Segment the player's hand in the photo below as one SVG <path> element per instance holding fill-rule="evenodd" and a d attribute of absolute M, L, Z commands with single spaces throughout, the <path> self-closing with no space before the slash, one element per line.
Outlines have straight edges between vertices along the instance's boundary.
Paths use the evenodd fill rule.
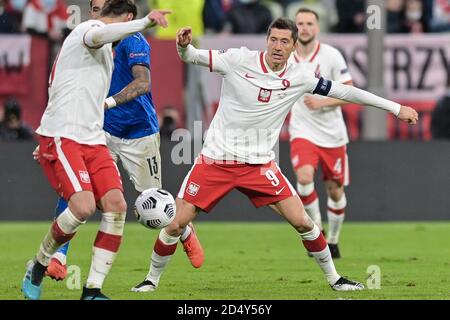
<path fill-rule="evenodd" d="M 397 117 L 399 119 L 410 124 L 416 124 L 418 120 L 418 115 L 417 111 L 410 107 L 401 105 L 400 111 Z"/>
<path fill-rule="evenodd" d="M 323 107 L 322 102 L 323 99 L 319 99 L 315 97 L 312 95 L 305 95 L 304 100 L 305 105 L 311 110 L 317 110 Z"/>
<path fill-rule="evenodd" d="M 183 28 L 182 28 L 177 31 L 176 38 L 177 45 L 178 45 L 184 48 L 188 46 L 192 41 L 192 31 L 191 27 L 185 27 Z"/>
<path fill-rule="evenodd" d="M 148 17 L 150 21 L 152 21 L 151 27 L 158 25 L 164 28 L 165 28 L 168 26 L 168 22 L 165 15 L 169 14 L 173 11 L 167 10 L 162 9 L 160 10 L 153 10 L 146 16 Z"/>
<path fill-rule="evenodd" d="M 34 150 L 32 154 L 34 160 L 39 163 L 40 162 L 39 149 L 40 149 L 39 144 Z"/>

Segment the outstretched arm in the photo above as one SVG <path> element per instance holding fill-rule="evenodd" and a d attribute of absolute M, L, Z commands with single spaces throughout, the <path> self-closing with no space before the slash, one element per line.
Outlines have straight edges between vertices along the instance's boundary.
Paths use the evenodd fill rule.
<path fill-rule="evenodd" d="M 167 21 L 165 15 L 171 12 L 167 10 L 152 10 L 145 18 L 127 22 L 110 24 L 97 28 L 90 29 L 84 36 L 84 42 L 89 48 L 96 49 L 107 43 L 112 43 L 120 40 L 130 35 L 148 28 L 158 25 L 163 27 L 167 27 Z"/>
<path fill-rule="evenodd" d="M 178 30 L 176 37 L 177 49 L 179 55 L 181 59 L 185 62 L 199 65 L 207 67 L 210 66 L 210 61 L 209 50 L 196 49 L 195 47 L 191 45 L 192 39 L 192 31 L 190 27 L 186 27 Z"/>
<path fill-rule="evenodd" d="M 313 95 L 305 95 L 303 99 L 306 106 L 311 110 L 317 110 L 322 108 L 326 108 L 333 109 L 349 102 L 342 100 L 328 97 L 326 98 L 318 98 Z M 344 83 L 349 85 L 353 85 L 353 81 L 351 81 Z"/>
<path fill-rule="evenodd" d="M 403 121 L 412 124 L 416 124 L 418 120 L 418 113 L 413 109 L 383 98 L 361 89 L 351 86 L 327 80 L 321 78 L 313 93 L 324 94 L 334 98 L 343 100 L 358 104 L 376 107 L 390 112 Z"/>

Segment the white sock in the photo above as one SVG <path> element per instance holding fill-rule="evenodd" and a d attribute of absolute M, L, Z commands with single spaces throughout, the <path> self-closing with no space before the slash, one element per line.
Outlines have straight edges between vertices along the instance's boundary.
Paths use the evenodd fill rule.
<path fill-rule="evenodd" d="M 191 233 L 192 230 L 190 226 L 188 224 L 184 229 L 181 235 L 180 239 L 183 243 L 186 240 Z"/>
<path fill-rule="evenodd" d="M 53 258 L 57 259 L 62 265 L 66 265 L 67 262 L 66 255 L 65 255 L 62 253 L 57 251 L 52 257 Z"/>
<path fill-rule="evenodd" d="M 323 230 L 319 202 L 315 188 L 314 182 L 304 185 L 297 183 L 297 191 L 299 195 L 302 200 L 305 210 L 308 215 L 313 221 L 313 222 L 319 226 L 320 230 Z M 307 204 L 305 203 L 310 202 Z"/>
<path fill-rule="evenodd" d="M 50 259 L 53 255 L 58 249 L 72 238 L 78 229 L 80 225 L 84 224 L 85 222 L 78 220 L 72 213 L 69 208 L 66 208 L 57 218 L 52 224 L 50 228 L 40 245 L 39 251 L 36 255 L 36 259 L 41 265 L 48 266 Z"/>
<path fill-rule="evenodd" d="M 339 237 L 344 219 L 345 219 L 345 208 L 347 203 L 346 198 L 344 193 L 340 200 L 336 202 L 329 198 L 327 203 L 328 207 L 327 214 L 328 218 L 329 228 L 327 236 L 328 243 L 333 244 L 337 244 L 339 241 Z"/>
<path fill-rule="evenodd" d="M 109 272 L 116 257 L 122 238 L 126 213 L 122 212 L 107 212 L 102 214 L 102 219 L 98 233 L 93 246 L 93 253 L 89 275 L 86 284 L 86 288 L 97 288 L 101 289 L 104 281 Z"/>
<path fill-rule="evenodd" d="M 88 278 L 86 284 L 86 288 L 97 288 L 101 289 L 104 281 L 106 277 L 110 271 L 116 256 L 116 253 L 104 249 L 98 248 L 94 246 L 93 249 L 93 254 Z"/>
<path fill-rule="evenodd" d="M 323 230 L 322 222 L 319 204 L 319 199 L 316 199 L 311 203 L 307 205 L 304 205 L 305 210 L 308 215 L 319 228 L 321 230 Z"/>
<path fill-rule="evenodd" d="M 147 273 L 146 279 L 149 280 L 156 286 L 158 285 L 160 278 L 167 265 L 172 257 L 176 249 L 176 246 L 180 238 L 179 236 L 177 237 L 170 236 L 164 229 L 162 229 L 155 244 L 151 257 L 151 262 L 148 274 Z"/>
<path fill-rule="evenodd" d="M 321 269 L 324 273 L 329 284 L 331 285 L 335 284 L 340 277 L 335 268 L 331 255 L 330 251 L 322 234 L 318 226 L 315 224 L 312 230 L 301 234 L 300 235 L 306 248 L 313 256 L 315 260 Z M 324 248 L 320 251 L 314 250 L 310 247 L 319 247 Z"/>

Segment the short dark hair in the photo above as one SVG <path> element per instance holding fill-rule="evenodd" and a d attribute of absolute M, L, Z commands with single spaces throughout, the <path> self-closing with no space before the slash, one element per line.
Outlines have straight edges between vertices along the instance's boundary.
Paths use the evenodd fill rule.
<path fill-rule="evenodd" d="M 317 21 L 319 21 L 319 14 L 315 11 L 311 9 L 307 8 L 302 8 L 298 9 L 295 16 L 296 16 L 300 13 L 309 13 L 313 14 L 316 18 Z"/>
<path fill-rule="evenodd" d="M 295 44 L 298 38 L 298 30 L 296 25 L 292 20 L 288 18 L 283 17 L 275 20 L 271 23 L 268 29 L 267 34 L 267 38 L 271 35 L 271 30 L 275 28 L 275 29 L 290 30 L 292 38 Z"/>
<path fill-rule="evenodd" d="M 137 8 L 133 1 L 129 0 L 107 0 L 104 5 L 100 14 L 100 16 L 104 17 L 107 16 L 119 16 L 125 13 L 132 13 L 134 18 L 135 17 L 137 16 Z"/>

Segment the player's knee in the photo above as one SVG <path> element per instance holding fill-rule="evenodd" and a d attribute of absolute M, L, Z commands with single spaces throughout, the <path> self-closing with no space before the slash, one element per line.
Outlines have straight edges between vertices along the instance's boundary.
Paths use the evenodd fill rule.
<path fill-rule="evenodd" d="M 331 199 L 335 202 L 337 202 L 341 200 L 344 194 L 344 189 L 340 187 L 332 187 L 328 188 L 328 194 Z"/>
<path fill-rule="evenodd" d="M 302 216 L 300 218 L 297 223 L 294 227 L 298 232 L 303 233 L 312 230 L 314 223 L 311 219 L 306 213 L 307 212 L 303 212 Z"/>
<path fill-rule="evenodd" d="M 309 173 L 297 173 L 297 179 L 299 184 L 304 185 L 308 185 L 314 182 L 314 179 L 313 174 Z"/>
<path fill-rule="evenodd" d="M 123 196 L 116 196 L 108 199 L 104 206 L 104 212 L 126 212 L 127 208 L 127 204 Z"/>
<path fill-rule="evenodd" d="M 127 209 L 127 205 L 123 195 L 122 191 L 118 190 L 119 189 L 115 189 L 108 191 L 101 199 L 99 205 L 100 203 L 100 209 L 104 212 L 125 212 Z"/>
<path fill-rule="evenodd" d="M 71 204 L 71 208 L 70 208 L 75 217 L 82 221 L 84 221 L 94 214 L 96 209 L 95 202 L 87 201 L 85 202 L 75 202 Z"/>

